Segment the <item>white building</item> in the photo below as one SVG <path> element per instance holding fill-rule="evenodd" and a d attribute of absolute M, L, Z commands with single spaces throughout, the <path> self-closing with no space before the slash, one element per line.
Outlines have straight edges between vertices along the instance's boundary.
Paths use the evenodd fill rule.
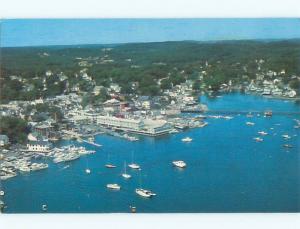
<path fill-rule="evenodd" d="M 38 152 L 49 152 L 51 145 L 48 141 L 29 141 L 27 144 L 27 148 L 29 151 Z"/>

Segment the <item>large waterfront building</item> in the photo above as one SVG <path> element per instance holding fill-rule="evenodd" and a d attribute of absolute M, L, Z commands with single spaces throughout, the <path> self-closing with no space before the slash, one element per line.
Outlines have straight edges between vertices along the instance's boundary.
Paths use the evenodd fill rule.
<path fill-rule="evenodd" d="M 37 152 L 49 152 L 50 148 L 51 148 L 51 144 L 47 141 L 30 141 L 27 143 L 27 147 L 28 151 Z"/>
<path fill-rule="evenodd" d="M 140 119 L 138 120 L 133 119 L 121 118 L 110 116 L 97 116 L 97 124 L 122 130 L 139 134 L 146 135 L 154 136 L 161 135 L 169 133 L 172 128 L 172 127 L 167 121 L 163 120 Z"/>

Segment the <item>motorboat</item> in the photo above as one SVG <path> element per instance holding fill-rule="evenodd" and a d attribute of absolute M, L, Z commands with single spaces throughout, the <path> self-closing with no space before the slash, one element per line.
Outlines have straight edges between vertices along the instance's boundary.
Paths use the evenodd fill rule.
<path fill-rule="evenodd" d="M 30 167 L 31 170 L 34 171 L 40 170 L 48 168 L 48 164 L 42 163 L 32 163 L 32 165 Z"/>
<path fill-rule="evenodd" d="M 106 164 L 105 167 L 108 168 L 115 168 L 118 167 L 112 164 Z"/>
<path fill-rule="evenodd" d="M 285 139 L 290 139 L 291 137 L 287 134 L 285 134 L 281 136 Z"/>
<path fill-rule="evenodd" d="M 288 148 L 292 148 L 293 146 L 289 144 L 284 144 L 283 147 Z"/>
<path fill-rule="evenodd" d="M 181 168 L 185 168 L 186 167 L 186 163 L 184 161 L 180 160 L 178 161 L 173 161 L 172 164 L 177 167 Z"/>
<path fill-rule="evenodd" d="M 175 129 L 173 129 L 169 131 L 170 135 L 172 133 L 178 133 L 179 131 Z"/>
<path fill-rule="evenodd" d="M 143 197 L 150 198 L 153 196 L 157 195 L 149 190 L 147 190 L 139 188 L 135 190 L 135 192 L 139 195 Z"/>
<path fill-rule="evenodd" d="M 0 192 L 0 196 L 4 196 L 5 194 L 5 193 L 2 189 Z"/>
<path fill-rule="evenodd" d="M 181 140 L 184 142 L 191 142 L 193 139 L 189 137 L 186 137 Z"/>
<path fill-rule="evenodd" d="M 262 142 L 264 140 L 262 138 L 257 137 L 253 138 L 253 139 L 258 142 Z"/>
<path fill-rule="evenodd" d="M 85 171 L 88 175 L 89 173 L 90 175 L 91 171 L 90 169 L 86 169 Z"/>
<path fill-rule="evenodd" d="M 271 110 L 266 111 L 264 113 L 265 117 L 271 117 L 273 114 Z"/>
<path fill-rule="evenodd" d="M 121 189 L 121 186 L 117 184 L 107 184 L 106 186 L 108 189 L 119 190 Z"/>
<path fill-rule="evenodd" d="M 262 131 L 260 131 L 257 133 L 263 136 L 268 134 L 269 133 Z"/>
<path fill-rule="evenodd" d="M 140 165 L 139 165 L 135 163 L 131 163 L 133 164 L 128 164 L 128 168 L 129 167 L 132 169 L 140 169 Z"/>
<path fill-rule="evenodd" d="M 19 169 L 21 172 L 30 172 L 31 168 L 30 170 L 30 167 L 24 166 L 20 166 Z"/>
<path fill-rule="evenodd" d="M 42 210 L 45 211 L 47 211 L 47 205 L 45 204 L 42 205 Z"/>
<path fill-rule="evenodd" d="M 255 123 L 251 122 L 246 122 L 246 125 L 251 126 L 255 125 Z"/>

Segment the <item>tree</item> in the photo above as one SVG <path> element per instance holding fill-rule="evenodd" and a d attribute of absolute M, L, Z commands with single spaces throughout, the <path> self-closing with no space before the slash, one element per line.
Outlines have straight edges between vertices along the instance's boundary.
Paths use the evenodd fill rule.
<path fill-rule="evenodd" d="M 23 143 L 25 142 L 27 138 L 27 134 L 29 133 L 29 129 L 28 125 L 26 121 L 22 119 L 14 117 L 6 117 L 6 116 L 0 118 L 0 133 L 8 136 L 11 143 Z"/>

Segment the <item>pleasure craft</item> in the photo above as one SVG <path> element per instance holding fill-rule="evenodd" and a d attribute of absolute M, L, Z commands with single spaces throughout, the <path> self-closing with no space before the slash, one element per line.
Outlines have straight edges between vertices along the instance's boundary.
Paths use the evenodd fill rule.
<path fill-rule="evenodd" d="M 131 164 L 130 164 L 127 166 L 133 169 L 140 169 L 140 166 L 138 164 L 133 163 Z"/>
<path fill-rule="evenodd" d="M 263 136 L 268 134 L 269 133 L 262 131 L 260 131 L 257 133 Z"/>
<path fill-rule="evenodd" d="M 121 189 L 121 186 L 117 184 L 107 184 L 106 186 L 108 189 L 119 190 Z"/>
<path fill-rule="evenodd" d="M 193 139 L 189 137 L 185 137 L 187 138 L 183 138 L 182 141 L 185 142 L 191 142 Z"/>
<path fill-rule="evenodd" d="M 139 195 L 143 197 L 145 197 L 149 198 L 156 195 L 156 194 L 148 190 L 143 189 L 139 188 L 134 191 Z"/>
<path fill-rule="evenodd" d="M 108 168 L 115 168 L 118 167 L 112 164 L 106 164 L 105 167 Z"/>
<path fill-rule="evenodd" d="M 180 160 L 178 161 L 173 161 L 172 164 L 177 167 L 181 168 L 185 168 L 186 167 L 186 163 L 184 161 Z"/>

